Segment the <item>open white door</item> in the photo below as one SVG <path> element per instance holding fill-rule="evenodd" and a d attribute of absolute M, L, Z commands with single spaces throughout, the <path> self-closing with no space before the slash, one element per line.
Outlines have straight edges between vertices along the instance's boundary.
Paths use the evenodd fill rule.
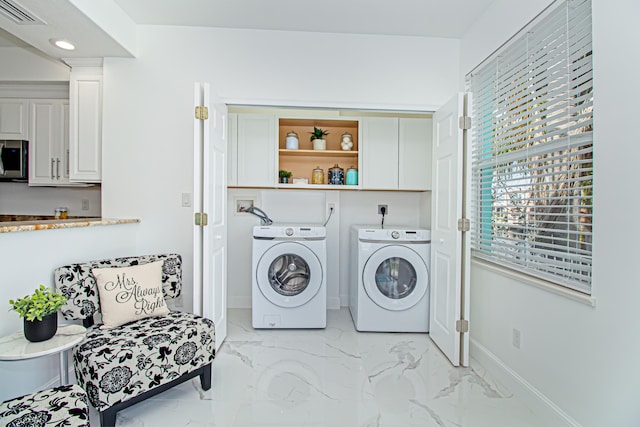
<path fill-rule="evenodd" d="M 201 170 L 202 179 L 198 185 L 200 187 L 202 226 L 195 225 L 201 230 L 200 268 L 201 282 L 201 301 L 195 300 L 198 293 L 194 288 L 194 310 L 198 302 L 202 309 L 202 315 L 214 321 L 216 333 L 216 351 L 222 345 L 227 333 L 227 297 L 226 244 L 227 240 L 226 227 L 227 172 L 226 165 L 227 138 L 226 134 L 227 106 L 210 94 L 209 84 L 202 84 L 202 105 L 208 109 L 208 118 L 203 120 L 202 133 L 202 140 L 200 147 L 202 161 Z M 198 257 L 194 253 L 194 268 Z M 194 276 L 199 273 L 196 269 Z"/>
<path fill-rule="evenodd" d="M 465 95 L 460 93 L 448 102 L 433 115 L 433 165 L 431 277 L 430 316 L 430 337 L 455 366 L 468 366 L 468 294 L 469 290 L 468 269 L 468 258 L 463 251 L 468 251 L 468 244 L 464 244 L 463 239 L 468 239 L 468 233 L 460 232 L 458 220 L 463 218 L 463 198 L 467 188 L 464 170 L 464 137 L 460 118 L 464 116 L 464 105 Z"/>

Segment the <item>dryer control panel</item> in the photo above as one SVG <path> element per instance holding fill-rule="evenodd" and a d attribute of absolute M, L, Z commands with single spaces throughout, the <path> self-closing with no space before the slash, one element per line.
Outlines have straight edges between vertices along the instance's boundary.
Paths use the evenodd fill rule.
<path fill-rule="evenodd" d="M 378 228 L 363 226 L 354 226 L 358 231 L 358 238 L 361 240 L 373 242 L 411 242 L 420 243 L 430 242 L 431 238 L 431 231 L 424 229 L 414 229 L 394 227 L 392 228 Z"/>

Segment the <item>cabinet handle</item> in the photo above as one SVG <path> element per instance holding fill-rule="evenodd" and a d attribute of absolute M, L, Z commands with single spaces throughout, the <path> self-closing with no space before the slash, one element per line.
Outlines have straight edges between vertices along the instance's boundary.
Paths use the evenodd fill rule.
<path fill-rule="evenodd" d="M 66 176 L 68 177 L 70 174 L 70 161 L 69 163 L 70 156 L 70 152 L 68 148 L 66 151 Z"/>
<path fill-rule="evenodd" d="M 60 179 L 60 171 L 59 173 L 60 160 L 58 157 L 56 160 L 56 171 L 57 179 Z"/>
<path fill-rule="evenodd" d="M 54 162 L 55 162 L 54 158 L 51 158 L 51 178 L 52 180 L 55 179 L 54 170 Z"/>

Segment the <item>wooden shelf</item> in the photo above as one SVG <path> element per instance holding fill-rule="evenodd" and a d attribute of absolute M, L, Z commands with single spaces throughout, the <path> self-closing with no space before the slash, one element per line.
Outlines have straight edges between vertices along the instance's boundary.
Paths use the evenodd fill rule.
<path fill-rule="evenodd" d="M 304 189 L 327 190 L 359 190 L 361 186 L 357 185 L 339 185 L 317 184 L 286 184 L 280 183 L 276 185 L 276 188 L 281 189 Z"/>
<path fill-rule="evenodd" d="M 310 156 L 319 157 L 355 157 L 357 161 L 358 151 L 332 150 L 303 150 L 279 149 L 279 156 L 302 156 L 306 157 Z"/>
<path fill-rule="evenodd" d="M 346 178 L 346 172 L 349 167 L 359 167 L 359 122 L 355 120 L 305 119 L 280 118 L 278 124 L 278 169 L 293 172 L 292 178 L 307 178 L 311 183 L 313 170 L 318 167 L 323 169 L 324 183 L 328 182 L 328 170 L 336 165 L 344 169 Z M 330 132 L 325 138 L 327 150 L 313 150 L 309 136 L 314 126 Z M 316 184 L 299 185 L 289 184 L 278 184 L 278 188 L 348 189 L 358 189 L 359 186 Z M 286 135 L 290 132 L 297 132 L 299 140 L 299 150 L 286 149 Z M 344 133 L 352 134 L 352 150 L 342 150 L 340 142 Z"/>

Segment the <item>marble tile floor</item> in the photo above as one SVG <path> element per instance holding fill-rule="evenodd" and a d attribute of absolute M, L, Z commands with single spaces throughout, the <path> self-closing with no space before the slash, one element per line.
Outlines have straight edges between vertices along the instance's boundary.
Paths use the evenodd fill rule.
<path fill-rule="evenodd" d="M 192 380 L 118 413 L 117 427 L 183 426 L 242 427 L 387 427 L 421 426 L 426 427 L 538 427 L 546 425 L 522 403 L 486 374 L 467 368 L 453 368 L 426 334 L 390 333 L 360 333 L 355 330 L 348 309 L 328 311 L 328 328 L 320 330 L 254 330 L 251 325 L 251 310 L 231 309 L 229 313 L 228 335 L 213 364 L 212 389 L 203 393 L 198 380 Z M 92 409 L 91 426 L 99 426 L 97 413 Z"/>

